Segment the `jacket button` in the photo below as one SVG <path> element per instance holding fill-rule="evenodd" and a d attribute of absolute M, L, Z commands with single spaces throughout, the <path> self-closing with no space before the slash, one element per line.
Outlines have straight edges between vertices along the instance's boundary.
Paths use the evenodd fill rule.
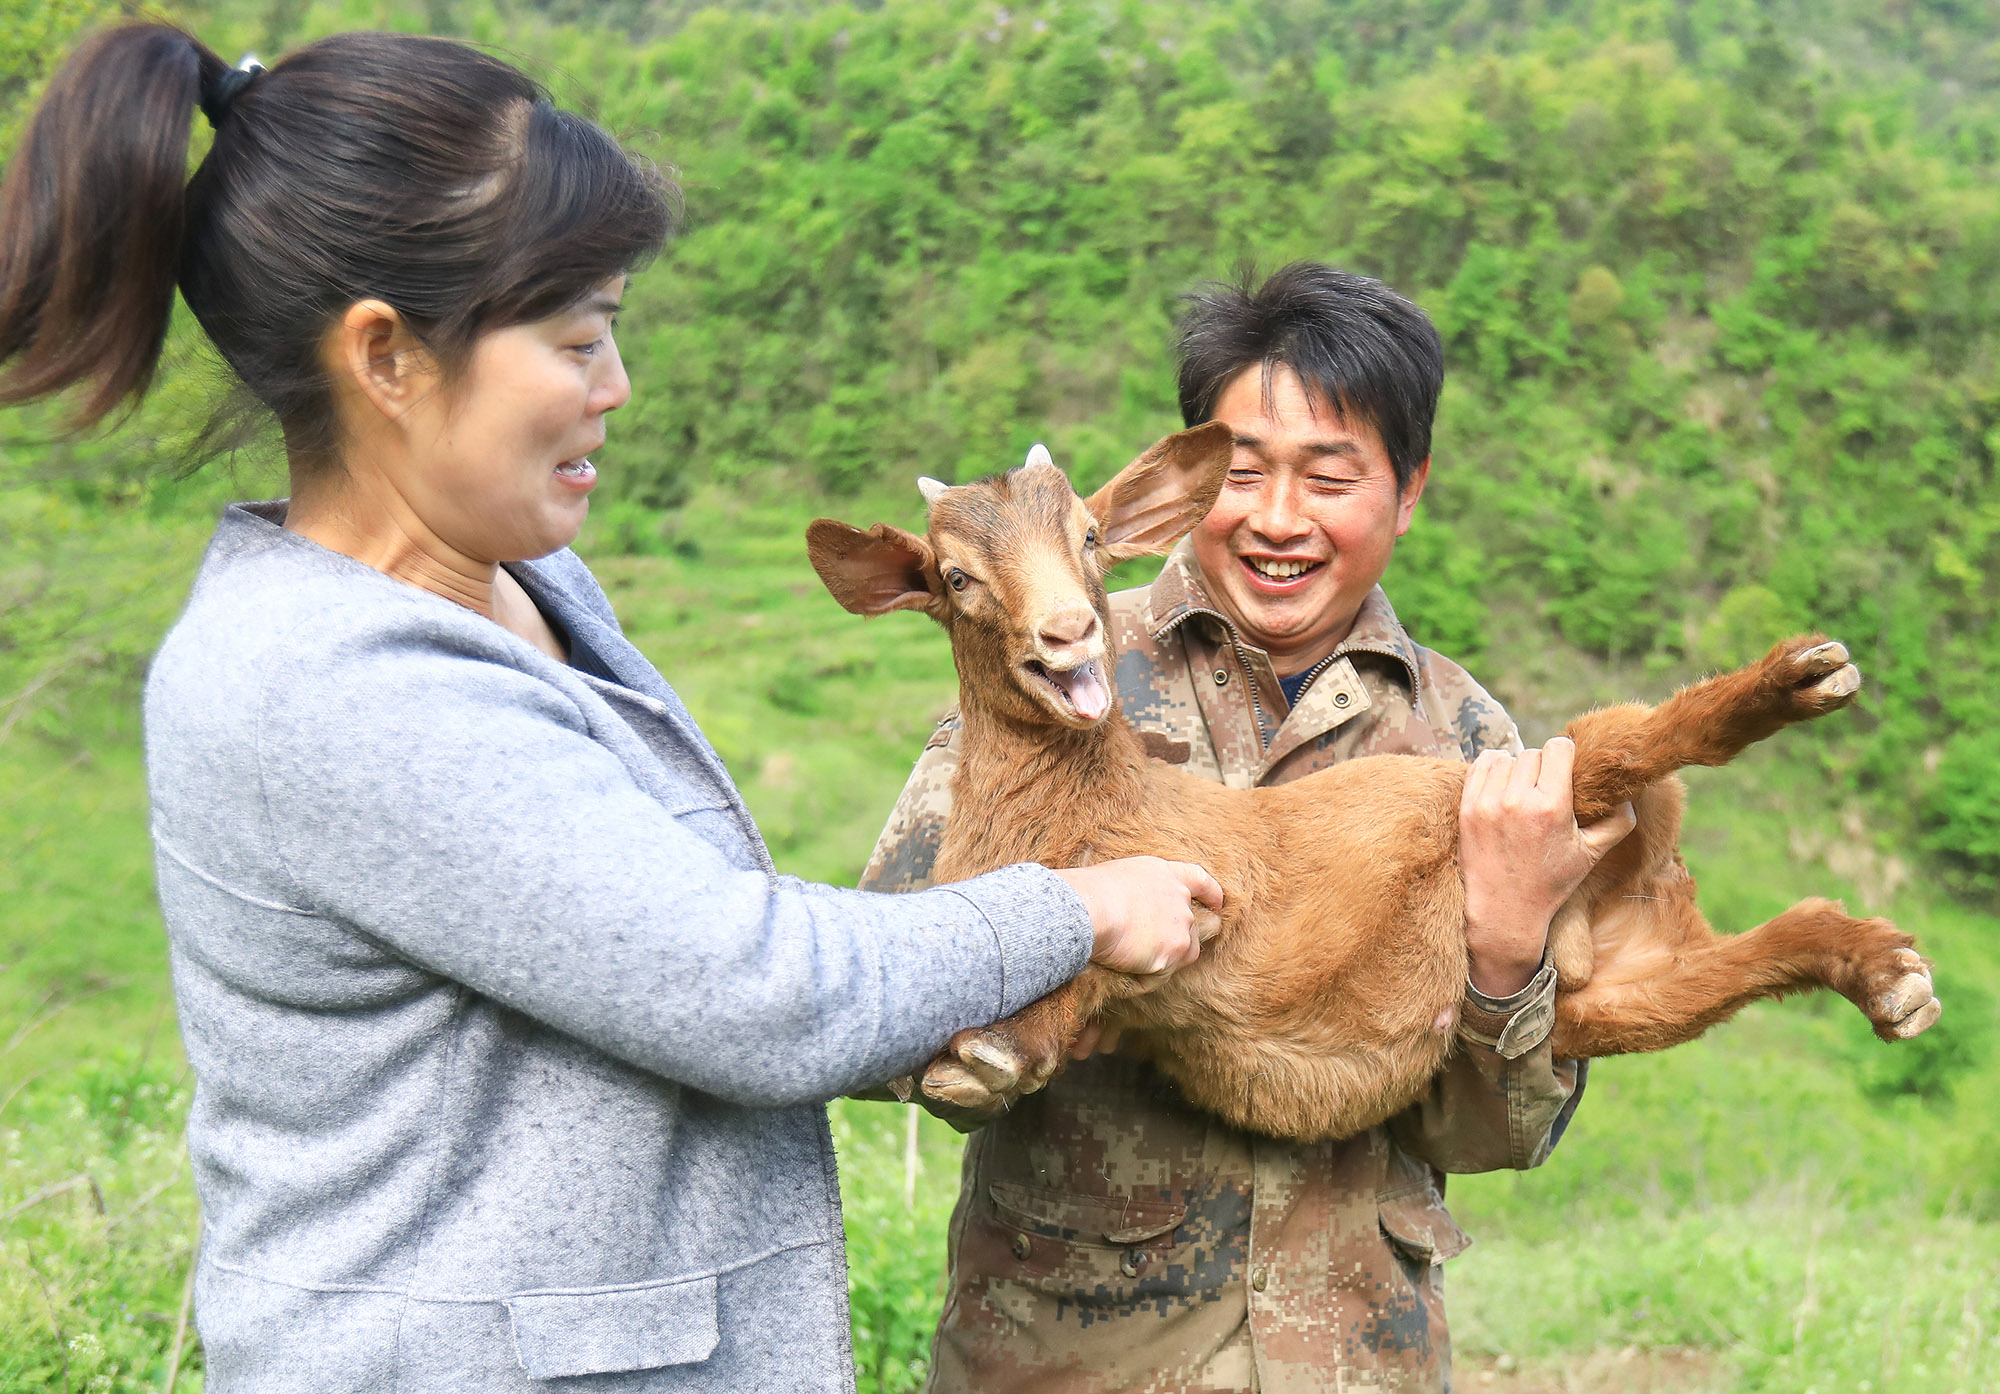
<path fill-rule="evenodd" d="M 1350 705 L 1351 699 L 1350 694 L 1344 690 L 1336 692 L 1333 698 L 1334 704 L 1337 708 L 1345 708 Z"/>
<path fill-rule="evenodd" d="M 1012 1240 L 1012 1251 L 1017 1259 L 1025 1261 L 1032 1255 L 1032 1245 L 1028 1235 L 1017 1233 Z"/>
<path fill-rule="evenodd" d="M 1226 685 L 1229 679 L 1229 675 L 1226 669 L 1219 668 L 1213 671 L 1213 681 L 1219 686 Z"/>
<path fill-rule="evenodd" d="M 1265 1291 L 1268 1285 L 1268 1271 L 1260 1267 L 1254 1273 L 1251 1279 L 1251 1287 L 1256 1291 L 1261 1292 Z"/>
<path fill-rule="evenodd" d="M 1148 1256 L 1144 1251 L 1136 1248 L 1127 1251 L 1121 1258 L 1120 1269 L 1127 1278 L 1136 1278 L 1146 1265 Z"/>

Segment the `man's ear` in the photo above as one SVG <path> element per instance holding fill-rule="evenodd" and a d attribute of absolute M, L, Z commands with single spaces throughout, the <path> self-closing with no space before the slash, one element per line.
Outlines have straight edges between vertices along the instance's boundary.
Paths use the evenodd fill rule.
<path fill-rule="evenodd" d="M 1126 467 L 1085 502 L 1099 526 L 1099 560 L 1105 568 L 1138 556 L 1164 553 L 1212 508 L 1226 477 L 1233 451 L 1233 430 L 1223 422 L 1211 422 L 1165 437 Z"/>
<path fill-rule="evenodd" d="M 813 567 L 836 600 L 851 613 L 872 616 L 900 609 L 926 609 L 942 587 L 933 551 L 926 539 L 882 522 L 865 531 L 829 518 L 815 520 L 807 530 L 808 553 Z"/>

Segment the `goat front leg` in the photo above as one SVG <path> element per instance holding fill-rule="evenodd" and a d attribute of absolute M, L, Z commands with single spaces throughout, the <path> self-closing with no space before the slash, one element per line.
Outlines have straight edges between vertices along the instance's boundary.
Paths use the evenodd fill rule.
<path fill-rule="evenodd" d="M 1823 716 L 1852 702 L 1862 682 L 1843 645 L 1814 634 L 1782 641 L 1760 661 L 1745 668 L 1689 685 L 1655 708 L 1624 704 L 1595 711 L 1573 720 L 1565 730 L 1577 745 L 1573 786 L 1576 815 L 1584 823 L 1604 817 L 1649 785 L 1687 766 L 1720 766 L 1785 726 Z"/>
<path fill-rule="evenodd" d="M 1552 1045 L 1557 1057 L 1576 1058 L 1661 1050 L 1689 1041 L 1754 1001 L 1823 986 L 1839 992 L 1863 1011 L 1881 1040 L 1912 1038 L 1936 1022 L 1941 1012 L 1925 960 L 1914 948 L 1914 939 L 1887 920 L 1853 918 L 1836 902 L 1809 898 L 1752 930 L 1736 935 L 1715 935 L 1690 902 L 1672 906 L 1664 913 L 1685 918 L 1678 947 L 1667 951 L 1654 935 L 1638 935 L 1609 955 L 1601 955 L 1588 985 L 1573 993 L 1558 993 Z"/>
<path fill-rule="evenodd" d="M 928 1067 L 922 1081 L 923 1092 L 931 1098 L 976 1112 L 990 1112 L 1010 1104 L 1014 1099 L 1042 1088 L 1060 1069 L 1087 1021 L 1110 1001 L 1138 990 L 1133 979 L 1093 966 L 1071 981 L 1001 1022 L 958 1032 Z"/>

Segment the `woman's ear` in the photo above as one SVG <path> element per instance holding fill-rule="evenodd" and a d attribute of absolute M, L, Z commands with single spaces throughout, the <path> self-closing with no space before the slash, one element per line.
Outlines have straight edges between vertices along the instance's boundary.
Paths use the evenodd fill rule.
<path fill-rule="evenodd" d="M 399 419 L 419 397 L 435 390 L 437 373 L 429 352 L 413 334 L 400 312 L 382 300 L 371 299 L 353 302 L 331 328 L 323 351 L 332 379 L 391 420 Z"/>

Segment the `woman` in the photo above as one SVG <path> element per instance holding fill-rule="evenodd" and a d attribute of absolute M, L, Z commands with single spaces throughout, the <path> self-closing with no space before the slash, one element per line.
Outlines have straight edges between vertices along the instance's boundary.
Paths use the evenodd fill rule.
<path fill-rule="evenodd" d="M 291 501 L 231 507 L 148 680 L 145 718 L 160 888 L 184 1033 L 198 1082 L 188 1133 L 206 1229 L 196 1291 L 213 1392 L 524 1390 L 575 1377 L 589 1390 L 838 1390 L 852 1386 L 836 1181 L 822 1099 L 912 1069 L 954 1030 L 1007 1015 L 1095 960 L 1130 973 L 1172 969 L 1195 956 L 1189 896 L 1214 904 L 1221 893 L 1198 867 L 1147 860 L 1058 873 L 1027 865 L 919 896 L 873 896 L 778 877 L 724 769 L 670 688 L 622 636 L 601 591 L 567 546 L 584 517 L 606 418 L 630 393 L 610 331 L 624 277 L 669 231 L 660 180 L 505 64 L 448 41 L 360 33 L 319 41 L 266 72 L 233 70 L 177 29 L 138 24 L 97 37 L 57 75 L 0 192 L 0 396 L 18 401 L 86 383 L 85 423 L 145 389 L 176 286 L 223 357 L 284 428 Z M 191 114 L 198 105 L 216 128 L 212 151 L 184 185 Z"/>

